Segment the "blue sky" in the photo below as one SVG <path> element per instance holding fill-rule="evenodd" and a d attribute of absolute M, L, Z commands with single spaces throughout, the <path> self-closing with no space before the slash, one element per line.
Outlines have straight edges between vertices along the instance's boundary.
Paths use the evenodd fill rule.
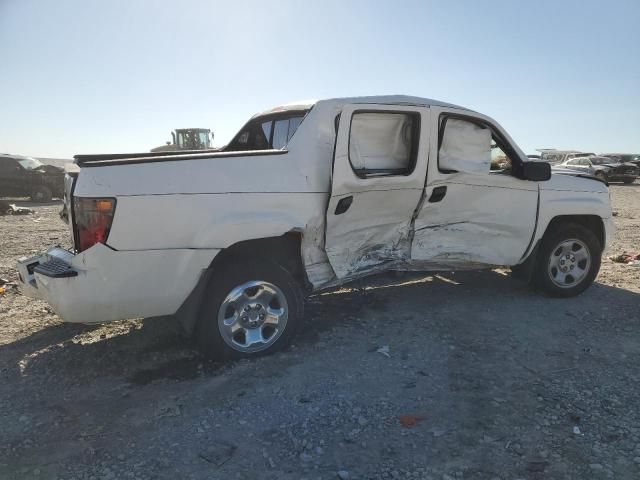
<path fill-rule="evenodd" d="M 218 145 L 225 144 L 252 114 L 282 103 L 300 99 L 399 93 L 435 98 L 472 108 L 495 118 L 528 154 L 541 147 L 573 148 L 591 151 L 640 151 L 640 1 L 416 1 L 188 1 L 0 0 L 0 151 L 47 157 L 71 157 L 74 153 L 146 151 L 169 140 L 171 129 L 192 126 L 212 128 Z"/>

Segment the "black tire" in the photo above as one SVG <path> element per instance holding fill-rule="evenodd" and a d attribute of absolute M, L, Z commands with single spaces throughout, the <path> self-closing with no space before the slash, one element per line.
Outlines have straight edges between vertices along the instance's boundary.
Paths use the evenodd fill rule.
<path fill-rule="evenodd" d="M 52 192 L 50 188 L 46 186 L 38 186 L 33 189 L 30 197 L 33 202 L 42 203 L 46 203 L 51 201 L 52 197 Z"/>
<path fill-rule="evenodd" d="M 634 182 L 635 181 L 635 177 L 624 177 L 623 179 L 623 183 L 626 184 L 630 184 Z"/>
<path fill-rule="evenodd" d="M 552 296 L 564 298 L 580 294 L 592 284 L 598 274 L 601 263 L 602 247 L 596 235 L 590 230 L 579 224 L 569 224 L 556 227 L 546 233 L 540 245 L 536 260 L 536 266 L 534 272 L 534 285 Z M 579 240 L 588 250 L 590 257 L 589 265 L 583 278 L 573 286 L 559 286 L 551 279 L 550 264 L 553 255 L 557 258 L 558 247 L 561 243 L 571 239 Z"/>
<path fill-rule="evenodd" d="M 594 173 L 596 177 L 600 178 L 606 182 L 608 182 L 608 177 L 606 173 L 602 171 L 598 171 Z"/>
<path fill-rule="evenodd" d="M 304 296 L 301 286 L 291 274 L 280 265 L 272 261 L 261 258 L 246 258 L 232 262 L 228 260 L 214 272 L 202 303 L 195 332 L 200 349 L 207 357 L 217 360 L 226 360 L 259 356 L 273 353 L 287 346 L 291 341 L 304 317 Z M 239 351 L 228 344 L 223 335 L 218 325 L 218 318 L 222 304 L 230 293 L 237 287 L 251 281 L 267 282 L 278 288 L 285 297 L 288 311 L 284 328 L 277 338 L 267 347 L 261 350 L 253 352 Z"/>

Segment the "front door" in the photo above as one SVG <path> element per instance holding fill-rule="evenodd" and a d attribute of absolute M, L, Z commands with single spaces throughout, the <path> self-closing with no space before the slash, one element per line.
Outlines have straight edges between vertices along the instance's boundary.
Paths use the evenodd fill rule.
<path fill-rule="evenodd" d="M 421 199 L 425 180 L 429 148 L 430 124 L 430 112 L 428 108 L 418 107 L 363 104 L 345 106 L 340 115 L 334 158 L 331 195 L 326 215 L 326 230 L 325 249 L 336 276 L 341 279 L 352 277 L 397 263 L 410 262 L 411 236 L 414 212 Z"/>
<path fill-rule="evenodd" d="M 442 140 L 448 124 L 444 119 L 454 115 L 460 119 L 459 110 L 433 107 L 433 113 L 431 154 L 424 201 L 414 221 L 414 235 L 412 249 L 412 261 L 425 269 L 460 269 L 502 265 L 509 266 L 518 264 L 527 250 L 536 226 L 538 200 L 538 182 L 519 179 L 512 175 L 511 168 L 514 161 L 523 161 L 524 155 L 517 152 L 505 132 L 487 118 L 477 114 L 465 113 L 467 120 L 458 120 L 458 128 L 479 123 L 491 132 L 485 144 L 469 142 L 466 136 L 458 136 L 458 144 L 450 145 Z M 453 154 L 465 161 L 472 162 L 487 157 L 481 163 L 485 170 L 468 173 L 440 167 L 441 156 Z"/>

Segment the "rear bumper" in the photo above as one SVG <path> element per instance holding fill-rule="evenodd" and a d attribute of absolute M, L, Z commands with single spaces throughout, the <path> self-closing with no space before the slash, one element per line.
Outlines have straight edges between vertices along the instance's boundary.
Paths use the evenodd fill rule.
<path fill-rule="evenodd" d="M 133 251 L 115 251 L 101 244 L 97 244 L 86 251 L 76 255 L 59 247 L 50 248 L 46 253 L 35 257 L 20 259 L 17 266 L 20 276 L 20 286 L 24 295 L 46 301 L 63 320 L 74 323 L 98 323 L 133 318 L 173 315 L 195 287 L 203 272 L 209 265 L 219 250 L 209 249 L 203 250 L 184 249 Z"/>

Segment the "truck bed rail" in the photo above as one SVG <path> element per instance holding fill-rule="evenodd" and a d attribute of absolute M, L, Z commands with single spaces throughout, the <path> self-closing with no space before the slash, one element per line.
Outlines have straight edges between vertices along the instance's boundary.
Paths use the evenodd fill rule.
<path fill-rule="evenodd" d="M 149 163 L 210 158 L 217 158 L 247 156 L 274 155 L 288 154 L 288 150 L 263 150 L 241 151 L 199 150 L 189 150 L 191 151 L 166 152 L 107 154 L 74 155 L 74 163 L 81 167 L 94 167 L 132 164 Z"/>

